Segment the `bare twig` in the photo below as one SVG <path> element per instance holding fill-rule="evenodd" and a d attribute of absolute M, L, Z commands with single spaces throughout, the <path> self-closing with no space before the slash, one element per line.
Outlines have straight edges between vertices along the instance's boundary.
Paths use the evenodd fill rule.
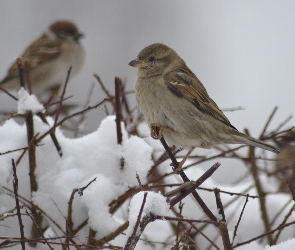
<path fill-rule="evenodd" d="M 22 240 L 25 240 L 23 228 L 24 228 L 22 221 L 20 210 L 20 206 L 18 196 L 18 180 L 16 172 L 16 168 L 13 158 L 12 160 L 13 174 L 14 178 L 13 183 L 14 194 L 16 206 L 17 211 L 17 215 L 19 223 L 20 233 L 22 242 L 21 240 L 21 242 L 22 250 L 25 250 L 25 242 Z"/>
<path fill-rule="evenodd" d="M 292 207 L 284 218 L 280 225 L 278 226 L 281 227 L 282 227 L 281 230 L 280 228 L 276 236 L 275 237 L 274 241 L 275 243 L 276 244 L 281 233 L 283 229 L 284 228 L 282 226 L 284 226 L 286 222 L 293 212 L 295 208 L 295 205 L 292 206 Z"/>
<path fill-rule="evenodd" d="M 121 95 L 121 81 L 119 77 L 115 77 L 115 104 L 116 122 L 117 140 L 117 144 L 122 144 L 122 139 L 121 122 L 122 118 Z"/>
<path fill-rule="evenodd" d="M 279 107 L 275 107 L 269 117 L 263 129 L 259 138 L 260 139 L 262 139 L 263 138 L 266 131 L 272 119 L 278 108 Z"/>
<path fill-rule="evenodd" d="M 200 160 L 193 163 L 181 169 L 185 170 L 191 167 L 207 161 L 222 157 L 226 156 L 228 154 L 232 153 L 237 150 L 242 148 L 246 146 L 244 145 L 242 145 L 235 148 L 231 149 L 230 149 L 227 151 L 222 152 L 219 154 L 215 155 L 211 157 L 200 159 Z M 174 172 L 172 172 L 170 173 L 164 174 L 156 179 L 150 180 L 150 183 L 153 183 L 165 178 L 166 177 L 167 177 L 174 174 Z M 172 161 L 171 157 L 173 157 L 175 158 L 174 153 L 173 155 L 170 149 L 167 144 L 167 147 L 170 151 L 171 152 L 171 156 L 169 154 L 169 157 Z M 176 162 L 178 163 L 176 159 L 175 160 L 175 162 L 173 162 L 173 166 Z M 161 162 L 157 163 L 158 166 Z M 166 149 L 165 147 L 166 152 L 168 153 Z M 178 150 L 177 152 L 179 152 Z"/>
<path fill-rule="evenodd" d="M 245 108 L 243 107 L 238 106 L 240 107 L 228 108 L 222 108 L 221 110 L 224 112 L 231 112 L 241 110 L 245 110 Z"/>
<path fill-rule="evenodd" d="M 19 199 L 21 199 L 23 203 L 27 203 L 26 204 L 29 208 L 30 210 L 30 207 L 35 207 L 36 210 L 40 211 L 41 214 L 54 224 L 54 226 L 60 230 L 64 235 L 65 233 L 59 224 L 49 216 L 48 216 L 46 212 L 36 205 L 32 203 L 33 202 L 20 195 L 18 195 Z M 15 194 L 13 194 L 14 192 L 6 187 L 2 186 L 0 187 L 8 192 L 8 195 L 12 196 Z"/>
<path fill-rule="evenodd" d="M 289 183 L 287 183 L 292 195 L 293 201 L 295 201 L 295 196 L 293 188 L 291 187 Z"/>
<path fill-rule="evenodd" d="M 203 201 L 199 195 L 196 191 L 197 190 L 193 190 L 192 193 L 195 199 L 201 207 L 204 212 L 212 221 L 216 221 L 216 217 L 214 215 Z M 163 136 L 160 140 L 165 149 L 169 156 L 174 166 L 178 166 L 178 162 L 177 161 L 167 144 Z M 190 181 L 187 177 L 183 171 L 180 171 L 180 175 L 184 182 L 188 182 Z"/>
<path fill-rule="evenodd" d="M 260 209 L 261 215 L 263 222 L 266 233 L 267 232 L 271 231 L 271 227 L 270 222 L 267 211 L 265 201 L 265 193 L 263 190 L 261 182 L 259 177 L 258 168 L 256 164 L 255 155 L 254 147 L 250 146 L 249 148 L 249 152 L 250 164 L 251 172 L 255 185 L 258 195 L 261 198 L 259 199 Z M 271 246 L 272 244 L 273 246 L 274 240 L 271 234 L 267 234 L 268 242 Z M 271 116 L 272 117 L 276 109 L 275 108 Z M 249 134 L 248 130 L 244 131 L 249 135 Z"/>
<path fill-rule="evenodd" d="M 18 98 L 17 98 L 6 90 L 1 87 L 0 86 L 0 90 L 7 94 L 7 95 L 16 101 L 18 101 Z"/>
<path fill-rule="evenodd" d="M 132 237 L 134 238 L 136 236 L 138 228 L 140 222 L 144 207 L 146 202 L 146 198 L 148 194 L 149 193 L 145 192 L 144 195 L 143 199 L 139 213 L 139 214 L 137 218 L 136 224 L 135 224 L 133 232 L 131 236 Z"/>
<path fill-rule="evenodd" d="M 102 89 L 106 95 L 108 100 L 109 101 L 111 102 L 113 107 L 115 107 L 114 96 L 110 94 L 110 93 L 103 83 L 100 78 L 97 74 L 94 74 L 94 76 L 100 85 Z"/>
<path fill-rule="evenodd" d="M 74 135 L 75 139 L 77 137 L 79 132 L 79 128 L 82 123 L 86 118 L 86 116 L 87 115 L 83 114 L 79 117 L 81 118 L 76 122 L 74 131 Z M 89 106 L 91 98 L 94 88 L 94 83 L 93 83 L 90 88 L 89 92 L 87 96 L 87 99 L 84 105 L 82 106 L 85 108 L 87 108 Z"/>
<path fill-rule="evenodd" d="M 73 226 L 72 213 L 72 209 L 74 198 L 75 193 L 78 193 L 81 197 L 83 195 L 83 191 L 91 184 L 95 181 L 96 181 L 96 178 L 95 178 L 91 181 L 85 186 L 81 188 L 77 188 L 73 189 L 72 193 L 71 194 L 70 199 L 68 203 L 69 204 L 68 209 L 67 225 L 67 229 L 69 232 L 69 234 L 67 235 L 73 236 L 72 233 L 74 231 Z"/>
<path fill-rule="evenodd" d="M 62 149 L 59 143 L 55 134 L 55 131 L 52 131 L 50 134 L 50 136 L 53 142 L 58 153 L 61 158 L 63 155 Z M 37 113 L 37 114 L 43 122 L 47 124 L 48 126 L 49 124 L 46 119 L 45 115 L 41 112 Z"/>
<path fill-rule="evenodd" d="M 180 224 L 181 225 L 180 221 L 178 221 L 176 231 L 176 242 L 177 242 L 175 246 L 176 247 L 178 248 L 179 242 Z M 182 217 L 182 210 L 184 205 L 185 204 L 180 201 L 178 206 L 179 210 L 179 213 Z"/>
<path fill-rule="evenodd" d="M 16 162 L 17 167 L 18 165 L 25 154 L 29 149 L 29 148 L 33 146 L 37 147 L 38 146 L 42 146 L 42 144 L 38 144 L 36 143 L 36 139 L 39 134 L 38 132 L 34 137 L 29 143 L 27 147 L 24 148 L 24 150 L 19 157 Z"/>
<path fill-rule="evenodd" d="M 90 106 L 85 109 L 82 110 L 68 116 L 58 122 L 46 132 L 43 135 L 36 139 L 37 142 L 41 141 L 44 138 L 53 131 L 59 126 L 63 124 L 63 123 L 71 118 L 89 111 L 97 108 L 104 103 L 108 99 L 104 99 L 104 100 L 93 106 Z"/>
<path fill-rule="evenodd" d="M 285 228 L 290 226 L 291 225 L 295 224 L 295 221 L 291 221 L 293 222 L 287 223 L 278 227 L 277 228 L 260 235 L 253 238 L 247 241 L 240 243 L 237 244 L 232 247 L 235 248 L 240 246 L 245 245 L 257 240 L 266 236 L 272 234 L 277 231 L 280 230 L 281 230 Z"/>
<path fill-rule="evenodd" d="M 44 236 L 42 232 L 42 231 L 39 226 L 36 222 L 33 216 L 28 212 L 26 208 L 25 209 L 26 213 L 31 219 L 39 231 L 40 234 L 42 239 L 43 239 L 48 246 L 51 250 L 54 250 L 50 245 L 47 240 Z"/>
<path fill-rule="evenodd" d="M 214 192 L 216 199 L 216 203 L 219 213 L 222 217 L 221 222 L 218 226 L 222 239 L 224 247 L 224 249 L 228 250 L 232 250 L 232 245 L 231 245 L 228 231 L 226 219 L 225 217 L 223 205 L 221 200 L 219 191 L 216 187 L 214 190 Z"/>
<path fill-rule="evenodd" d="M 68 71 L 67 76 L 63 89 L 62 93 L 60 97 L 60 100 L 58 108 L 56 112 L 55 121 L 54 120 L 54 124 L 55 126 L 57 122 L 62 109 L 63 100 L 65 95 L 67 86 L 69 81 L 70 74 L 72 69 L 72 66 L 71 66 Z"/>
<path fill-rule="evenodd" d="M 24 88 L 25 88 L 24 74 L 24 70 L 22 65 L 22 61 L 21 58 L 18 58 L 16 59 L 18 68 L 20 82 L 20 86 Z"/>
<path fill-rule="evenodd" d="M 176 184 L 174 185 L 179 186 L 175 189 L 165 193 L 164 196 L 167 197 L 172 197 L 178 195 L 178 194 L 183 192 L 187 190 L 188 188 L 193 187 L 197 184 L 196 183 L 195 181 L 189 181 L 191 182 L 187 182 L 180 184 Z M 170 185 L 172 184 L 168 185 L 170 184 L 166 184 L 164 185 L 150 186 L 148 187 L 150 188 L 161 187 L 159 186 L 165 187 L 170 186 L 170 187 L 174 184 Z"/>
<path fill-rule="evenodd" d="M 138 174 L 136 172 L 136 178 L 138 181 L 139 186 L 141 191 L 143 191 L 143 187 L 140 179 Z"/>
<path fill-rule="evenodd" d="M 188 188 L 187 190 L 183 191 L 176 197 L 170 201 L 170 208 L 186 197 L 188 195 L 193 192 L 196 188 L 209 178 L 217 169 L 220 165 L 221 164 L 217 162 L 198 179 L 193 186 Z"/>
<path fill-rule="evenodd" d="M 192 223 L 203 223 L 208 224 L 219 225 L 223 223 L 223 222 L 214 221 L 208 220 L 201 220 L 187 219 L 182 217 L 180 218 L 176 217 L 164 216 L 156 216 L 155 214 L 154 219 L 155 219 L 171 221 L 176 221 Z"/>
<path fill-rule="evenodd" d="M 69 237 L 70 233 L 69 232 L 70 230 L 69 229 L 68 220 L 66 220 L 66 237 L 65 246 L 66 246 L 68 250 L 70 250 L 69 245 Z"/>
<path fill-rule="evenodd" d="M 247 204 L 249 195 L 247 195 L 246 200 L 244 204 L 241 212 L 237 223 L 235 227 L 233 235 L 232 244 L 233 246 L 233 243 L 237 234 L 237 230 L 241 220 L 243 214 L 245 209 L 246 205 Z"/>
<path fill-rule="evenodd" d="M 272 132 L 271 134 L 274 134 L 280 131 L 280 129 L 288 123 L 293 117 L 291 114 L 290 116 L 289 116 L 281 123 L 280 123 L 278 127 L 273 131 Z"/>
<path fill-rule="evenodd" d="M 27 135 L 27 139 L 29 147 L 28 151 L 29 157 L 29 170 L 30 168 L 29 174 L 30 178 L 31 194 L 37 191 L 38 187 L 35 174 L 36 164 L 36 153 L 34 131 L 33 115 L 31 111 L 27 111 L 25 117 L 26 121 Z M 22 65 L 21 59 L 19 57 L 17 60 L 20 82 L 21 87 L 25 87 L 24 78 L 24 71 Z M 34 207 L 33 206 L 31 210 L 33 214 L 33 215 L 37 216 L 36 218 L 36 222 L 40 227 L 42 222 L 42 217 L 38 216 L 36 211 Z M 39 236 L 39 232 L 36 227 L 32 224 L 31 232 L 32 238 L 36 238 Z M 31 247 L 35 247 L 37 243 L 35 242 L 30 242 Z"/>
<path fill-rule="evenodd" d="M 1 153 L 0 151 L 0 156 L 7 154 L 9 154 L 15 152 L 26 150 L 28 150 L 29 146 L 25 147 L 12 150 L 8 150 L 8 151 Z M 36 145 L 36 147 L 39 146 L 41 145 Z"/>
<path fill-rule="evenodd" d="M 137 219 L 136 223 L 134 227 L 132 235 L 128 238 L 127 242 L 124 249 L 127 250 L 129 250 L 134 249 L 139 239 L 141 234 L 144 230 L 148 223 L 154 220 L 152 215 L 151 214 L 147 216 L 145 216 L 141 221 L 141 218 L 146 201 L 146 198 L 148 194 L 146 191 L 144 194 L 143 200 Z"/>
<path fill-rule="evenodd" d="M 95 246 L 96 245 L 100 246 L 114 239 L 119 235 L 123 233 L 128 227 L 129 226 L 129 222 L 127 221 L 120 226 L 114 231 L 108 235 L 102 238 L 103 239 L 95 240 L 94 238 L 93 242 Z"/>

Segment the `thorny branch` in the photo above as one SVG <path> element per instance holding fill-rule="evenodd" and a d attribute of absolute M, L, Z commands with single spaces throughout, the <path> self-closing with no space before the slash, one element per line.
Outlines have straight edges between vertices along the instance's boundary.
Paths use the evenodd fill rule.
<path fill-rule="evenodd" d="M 48 245 L 49 249 L 54 250 L 50 245 L 44 236 L 42 232 L 42 231 L 39 226 L 36 222 L 33 216 L 28 212 L 26 208 L 25 207 L 26 214 L 30 217 L 34 224 L 37 228 L 40 234 L 42 239 L 44 240 L 47 245 Z"/>
<path fill-rule="evenodd" d="M 216 218 L 212 212 L 207 206 L 196 191 L 197 190 L 193 190 L 192 193 L 193 196 L 198 203 L 201 207 L 204 212 L 212 221 L 216 221 Z M 178 163 L 175 157 L 171 151 L 164 138 L 163 136 L 160 140 L 165 149 L 169 156 L 172 162 L 173 166 L 178 166 Z M 190 181 L 183 171 L 182 169 L 179 174 L 185 183 Z"/>
<path fill-rule="evenodd" d="M 148 183 L 143 182 L 142 186 L 142 190 L 160 190 L 170 199 L 170 204 L 176 204 L 183 200 L 186 196 L 191 194 L 201 207 L 209 220 L 188 219 L 178 214 L 176 218 L 151 215 L 146 216 L 142 218 L 142 213 L 145 203 L 143 202 L 133 234 L 130 240 L 130 244 L 126 245 L 125 249 L 133 249 L 136 245 L 139 239 L 140 235 L 133 235 L 138 231 L 144 232 L 146 226 L 155 220 L 165 220 L 171 223 L 176 223 L 180 222 L 185 225 L 184 233 L 177 241 L 172 249 L 176 249 L 196 240 L 197 235 L 201 235 L 206 239 L 208 244 L 216 249 L 220 249 L 217 243 L 209 237 L 204 230 L 206 225 L 213 225 L 219 229 L 219 235 L 221 235 L 226 249 L 232 249 L 229 240 L 224 210 L 239 197 L 246 196 L 246 202 L 245 202 L 236 225 L 232 242 L 238 234 L 238 226 L 241 233 L 242 231 L 240 222 L 245 209 L 248 198 L 259 198 L 260 202 L 265 203 L 264 199 L 268 196 L 262 189 L 258 191 L 258 196 L 241 193 L 237 193 L 207 188 L 199 187 L 199 185 L 212 175 L 219 165 L 217 163 L 214 168 L 209 170 L 195 182 L 190 180 L 183 171 L 179 174 L 183 180 L 184 184 L 167 184 L 165 178 L 174 174 L 173 172 L 169 173 L 161 173 L 156 176 L 149 179 Z M 53 245 L 62 245 L 67 248 L 74 247 L 76 248 L 99 249 L 107 248 L 112 249 L 124 249 L 118 246 L 113 246 L 108 243 L 124 232 L 128 226 L 128 221 L 124 220 L 125 222 L 115 230 L 104 237 L 98 240 L 93 237 L 99 238 L 99 234 L 92 230 L 89 235 L 92 239 L 86 243 L 76 244 L 73 240 L 82 229 L 89 225 L 88 219 L 86 219 L 73 229 L 74 220 L 72 212 L 74 194 L 80 190 L 78 189 L 73 190 L 69 203 L 67 222 L 59 222 L 55 221 L 47 215 L 45 211 L 41 209 L 30 201 L 18 195 L 18 197 L 24 204 L 28 204 L 28 208 L 39 212 L 47 222 L 52 224 L 64 236 L 53 238 L 45 238 L 41 233 L 41 237 L 33 239 L 25 238 L 24 235 L 20 238 L 5 238 L 0 246 L 15 244 L 23 244 L 26 242 L 37 242 L 48 244 L 49 249 Z M 47 131 L 41 135 L 34 135 L 28 143 L 28 147 L 17 149 L 26 152 L 30 149 L 40 145 L 41 140 L 48 135 L 52 136 L 55 129 L 72 117 L 81 115 L 90 110 L 96 108 L 107 101 L 111 102 L 117 114 L 120 114 L 118 121 L 123 121 L 128 129 L 129 134 L 137 134 L 137 125 L 141 123 L 140 116 L 135 117 L 134 113 L 129 104 L 126 95 L 130 93 L 126 91 L 119 78 L 114 79 L 121 84 L 116 85 L 115 97 L 110 93 L 97 75 L 94 75 L 106 95 L 106 99 L 92 107 L 87 107 L 81 111 L 77 112 L 58 121 L 59 110 L 55 117 L 55 124 Z M 207 157 L 205 156 L 191 157 L 191 163 L 184 168 L 184 170 L 211 160 L 219 158 L 231 158 L 240 160 L 243 164 L 248 165 L 251 170 L 256 166 L 256 173 L 252 174 L 253 178 L 259 177 L 260 169 L 257 161 L 264 161 L 269 160 L 265 157 L 256 157 L 250 149 L 249 157 L 243 157 L 237 150 L 246 146 L 240 146 L 232 149 L 228 147 L 216 148 L 221 152 L 213 156 Z M 261 138 L 272 140 L 276 143 L 288 131 L 293 129 L 281 130 L 290 119 L 290 116 L 285 120 L 273 131 L 266 133 L 270 123 L 278 108 L 275 108 L 265 125 L 261 134 Z M 287 222 L 293 211 L 293 207 L 288 212 L 278 227 L 274 230 L 270 230 L 271 223 L 269 223 L 268 232 L 265 228 L 265 233 L 248 241 L 236 244 L 234 247 L 247 244 L 253 241 L 270 235 L 276 232 L 272 242 L 276 243 L 283 229 L 294 224 L 294 222 Z M 215 216 L 212 210 L 197 193 L 196 189 L 208 192 L 214 191 L 216 196 L 216 203 L 223 219 L 220 220 Z M 109 209 L 111 215 L 119 209 L 124 207 L 123 204 L 127 201 L 135 194 L 141 190 L 141 188 L 131 188 L 111 203 Z M 171 150 L 166 143 L 161 141 L 167 153 L 162 154 L 157 157 L 153 155 L 154 164 L 151 168 L 156 170 L 162 162 L 168 159 L 167 154 L 175 166 L 177 162 L 175 155 L 180 151 L 175 149 Z M 219 193 L 224 193 L 237 196 L 230 200 L 223 206 Z M 63 92 L 58 103 L 60 110 L 65 100 L 64 95 L 66 91 L 66 83 Z M 166 192 L 167 187 L 178 186 L 174 191 Z M 263 216 L 263 223 L 272 218 Z M 255 188 L 259 190 L 259 181 L 255 183 Z M 202 223 L 201 227 L 197 228 L 195 223 Z M 65 240 L 65 243 L 55 242 L 60 239 Z M 62 229 L 65 223 L 67 223 L 66 231 Z M 21 212 L 16 212 L 17 216 L 21 218 Z M 61 152 L 61 148 L 56 145 L 58 152 Z M 175 205 L 172 210 L 177 214 Z M 11 150 L 1 154 L 13 152 L 15 150 Z M 39 232 L 44 229 L 37 226 Z M 21 210 L 18 204 L 15 208 Z M 12 191 L 2 187 L 8 192 Z M 268 208 L 264 205 L 266 213 Z M 273 170 L 273 175 L 278 174 Z M 80 239 L 76 242 L 82 242 Z M 230 221 L 231 217 L 226 220 Z M 234 111 L 234 109 L 228 111 Z"/>
<path fill-rule="evenodd" d="M 22 242 L 21 241 L 22 250 L 25 250 L 25 242 L 22 240 L 25 240 L 24 233 L 24 224 L 23 226 L 21 215 L 19 202 L 18 193 L 18 178 L 16 172 L 16 168 L 13 158 L 12 160 L 13 174 L 14 178 L 13 183 L 13 187 L 15 199 L 16 207 L 17 211 L 17 215 L 19 224 L 21 238 Z"/>
<path fill-rule="evenodd" d="M 130 250 L 134 249 L 140 237 L 141 233 L 142 233 L 149 222 L 154 220 L 152 215 L 148 215 L 141 219 L 141 218 L 144 208 L 146 202 L 146 198 L 148 194 L 149 193 L 145 192 L 144 195 L 140 210 L 138 215 L 136 223 L 134 227 L 132 235 L 129 237 L 125 247 L 124 250 Z"/>
<path fill-rule="evenodd" d="M 56 112 L 54 124 L 55 126 L 57 122 L 62 109 L 63 101 L 66 91 L 66 90 L 68 83 L 72 68 L 71 66 L 68 71 L 65 83 L 63 88 L 62 93 L 60 97 L 60 101 Z"/>
<path fill-rule="evenodd" d="M 246 199 L 241 212 L 237 223 L 235 227 L 233 235 L 232 244 L 233 246 L 233 241 L 234 243 L 235 238 L 237 235 L 237 230 L 238 228 L 243 214 L 247 203 L 248 201 L 249 196 L 247 195 Z"/>
<path fill-rule="evenodd" d="M 121 95 L 122 85 L 121 80 L 117 77 L 115 77 L 115 104 L 116 122 L 117 140 L 117 144 L 122 144 L 122 138 L 121 123 L 122 117 L 121 100 Z"/>
<path fill-rule="evenodd" d="M 255 158 L 255 154 L 254 147 L 249 147 L 249 152 L 250 164 L 251 172 L 255 185 L 259 197 L 260 197 L 259 201 L 260 207 L 261 216 L 262 216 L 265 229 L 265 231 L 271 231 L 271 227 L 269 217 L 266 206 L 265 199 L 265 193 L 263 190 L 261 182 L 258 171 L 258 168 L 255 160 L 252 159 Z M 271 234 L 269 234 L 267 235 L 269 245 L 273 245 L 275 243 Z M 247 134 L 249 134 L 247 130 L 246 129 Z"/>
<path fill-rule="evenodd" d="M 223 205 L 221 200 L 219 191 L 216 187 L 214 190 L 216 201 L 217 208 L 219 212 L 218 212 L 222 217 L 223 218 L 219 221 L 221 222 L 218 227 L 219 230 L 221 235 L 224 247 L 224 249 L 228 250 L 232 250 L 232 246 L 230 242 L 229 234 L 227 226 L 226 218 L 225 217 Z"/>
<path fill-rule="evenodd" d="M 83 195 L 83 191 L 90 185 L 95 181 L 96 181 L 96 178 L 95 178 L 91 181 L 85 186 L 81 188 L 76 188 L 72 191 L 70 199 L 68 203 L 68 211 L 67 224 L 67 228 L 69 232 L 68 236 L 69 235 L 72 236 L 72 232 L 76 230 L 73 227 L 73 222 L 72 218 L 73 214 L 72 210 L 74 198 L 74 196 L 77 192 L 81 197 Z M 67 243 L 68 245 L 68 242 Z"/>

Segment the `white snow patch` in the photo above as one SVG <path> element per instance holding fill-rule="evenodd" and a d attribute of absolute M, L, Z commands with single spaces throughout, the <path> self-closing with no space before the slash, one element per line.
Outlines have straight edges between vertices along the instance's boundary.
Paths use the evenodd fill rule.
<path fill-rule="evenodd" d="M 142 192 L 137 193 L 132 199 L 130 203 L 129 210 L 129 226 L 126 232 L 126 240 L 130 237 L 133 232 L 135 224 L 136 224 L 143 202 L 144 198 L 144 194 L 147 193 L 146 200 L 140 219 L 144 218 L 145 216 L 150 214 L 162 216 L 173 216 L 173 214 L 170 209 L 165 197 L 160 193 L 142 191 Z M 139 231 L 135 232 L 139 234 Z"/>
<path fill-rule="evenodd" d="M 277 245 L 271 246 L 267 246 L 263 249 L 272 250 L 294 250 L 295 248 L 295 238 L 291 239 L 290 239 L 281 243 Z"/>
<path fill-rule="evenodd" d="M 40 103 L 35 95 L 31 95 L 23 88 L 21 88 L 18 93 L 19 98 L 17 106 L 18 112 L 18 114 L 24 114 L 28 111 L 32 111 L 33 113 L 37 113 L 44 110 L 44 108 L 42 104 Z"/>

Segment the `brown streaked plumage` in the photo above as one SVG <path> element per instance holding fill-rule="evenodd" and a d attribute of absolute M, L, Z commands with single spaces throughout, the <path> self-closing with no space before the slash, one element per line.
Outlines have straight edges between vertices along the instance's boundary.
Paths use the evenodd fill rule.
<path fill-rule="evenodd" d="M 68 69 L 72 66 L 71 76 L 76 75 L 81 69 L 84 63 L 85 57 L 85 52 L 82 46 L 80 45 L 79 40 L 83 35 L 79 32 L 75 24 L 71 22 L 62 20 L 64 21 L 58 21 L 51 24 L 46 32 L 37 39 L 26 49 L 21 57 L 23 65 L 28 72 L 33 91 L 33 93 L 37 94 L 39 97 L 43 95 L 46 90 L 64 83 L 66 78 Z M 20 88 L 17 62 L 15 62 L 9 69 L 6 77 L 0 82 L 0 86 L 7 90 L 16 90 Z"/>
<path fill-rule="evenodd" d="M 257 147 L 277 153 L 280 151 L 273 146 L 239 132 L 230 122 L 214 101 L 210 98 L 204 86 L 197 77 L 186 65 L 176 52 L 164 44 L 157 43 L 146 47 L 139 54 L 137 58 L 129 63 L 129 65 L 138 68 L 137 72 L 138 76 L 136 83 L 136 93 L 137 103 L 153 132 L 157 127 L 160 128 L 159 137 L 163 135 L 170 145 L 174 145 L 181 148 L 192 149 L 196 147 L 209 148 L 218 144 L 244 144 Z"/>

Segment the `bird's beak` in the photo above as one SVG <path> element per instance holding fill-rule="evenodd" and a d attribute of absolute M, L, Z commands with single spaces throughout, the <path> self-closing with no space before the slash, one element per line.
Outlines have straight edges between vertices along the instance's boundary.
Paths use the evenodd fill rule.
<path fill-rule="evenodd" d="M 137 59 L 133 60 L 129 63 L 130 66 L 138 68 L 145 68 L 147 65 L 147 63 L 141 60 Z"/>

